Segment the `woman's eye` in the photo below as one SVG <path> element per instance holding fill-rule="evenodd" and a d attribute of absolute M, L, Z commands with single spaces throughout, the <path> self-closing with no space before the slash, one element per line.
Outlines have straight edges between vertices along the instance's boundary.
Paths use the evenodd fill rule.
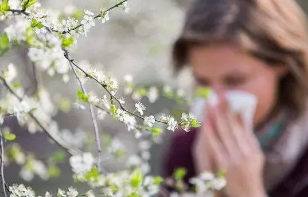
<path fill-rule="evenodd" d="M 210 86 L 210 82 L 208 80 L 202 79 L 196 79 L 197 84 L 201 86 Z"/>
<path fill-rule="evenodd" d="M 246 78 L 240 77 L 242 78 L 236 77 L 238 78 L 228 78 L 225 80 L 225 84 L 228 86 L 234 87 L 235 86 L 239 86 L 245 83 L 246 82 Z"/>

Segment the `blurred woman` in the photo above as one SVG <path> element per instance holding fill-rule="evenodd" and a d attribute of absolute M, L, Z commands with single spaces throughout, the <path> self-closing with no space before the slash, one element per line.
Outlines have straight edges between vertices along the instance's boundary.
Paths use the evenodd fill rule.
<path fill-rule="evenodd" d="M 174 45 L 173 55 L 175 68 L 179 70 L 187 65 L 191 67 L 196 81 L 196 86 L 210 87 L 218 92 L 220 100 L 219 104 L 211 106 L 205 111 L 206 115 L 200 128 L 190 130 L 190 132 L 178 131 L 173 134 L 170 150 L 166 156 L 164 167 L 165 178 L 171 178 L 176 168 L 183 167 L 187 169 L 187 173 L 184 179 L 189 186 L 189 179 L 205 171 L 216 172 L 221 169 L 225 169 L 227 184 L 222 194 L 229 197 L 308 197 L 308 113 L 307 109 L 308 65 L 308 42 L 305 16 L 294 0 L 199 0 L 192 4 L 187 13 L 183 30 Z M 253 131 L 249 131 L 237 114 L 230 111 L 224 97 L 225 93 L 231 90 L 241 90 L 254 95 L 258 101 L 253 119 Z M 165 189 L 171 191 L 175 188 L 166 186 Z"/>

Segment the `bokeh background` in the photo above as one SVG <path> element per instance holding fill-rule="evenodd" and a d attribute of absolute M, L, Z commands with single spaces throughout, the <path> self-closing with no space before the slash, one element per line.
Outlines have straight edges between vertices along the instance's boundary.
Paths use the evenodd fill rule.
<path fill-rule="evenodd" d="M 121 81 L 127 73 L 132 75 L 135 83 L 141 86 L 156 86 L 160 87 L 166 84 L 174 88 L 183 89 L 185 93 L 189 93 L 192 82 L 190 71 L 186 70 L 177 77 L 173 75 L 170 59 L 170 51 L 172 43 L 179 33 L 181 28 L 185 10 L 191 0 L 129 0 L 129 14 L 125 14 L 122 10 L 115 10 L 110 13 L 110 20 L 102 25 L 100 21 L 96 21 L 96 26 L 92 28 L 88 36 L 80 38 L 72 54 L 75 60 L 86 60 L 91 64 Z M 53 152 L 57 150 L 56 146 L 50 143 L 42 133 L 30 134 L 26 129 L 19 126 L 14 118 L 10 117 L 5 120 L 5 124 L 11 128 L 13 132 L 17 134 L 17 141 L 25 150 L 35 153 L 38 158 L 47 158 Z M 26 90 L 30 92 L 35 91 L 36 85 L 33 76 L 32 64 L 27 60 L 27 48 L 18 48 L 11 51 L 0 59 L 0 69 L 5 68 L 11 61 L 18 67 L 19 79 Z M 40 0 L 43 6 L 47 6 L 51 8 L 69 13 L 75 8 L 92 10 L 94 13 L 98 12 L 100 7 L 108 7 L 114 4 L 115 0 L 106 0 L 102 1 L 94 0 Z M 60 127 L 74 132 L 78 127 L 92 135 L 92 127 L 90 114 L 73 109 L 68 113 L 59 112 L 55 117 Z M 77 85 L 72 75 L 70 82 L 64 85 L 62 80 L 44 74 L 40 76 L 44 85 L 50 92 L 55 103 L 61 94 L 74 101 Z M 65 188 L 73 183 L 68 162 L 61 164 L 61 178 L 46 181 L 36 178 L 27 184 L 39 192 L 46 191 L 55 191 L 59 188 Z M 108 133 L 118 138 L 130 153 L 138 151 L 134 134 L 127 131 L 125 127 L 113 121 L 100 121 L 99 127 L 102 133 Z M 153 146 L 151 150 L 151 173 L 156 175 L 161 173 L 161 162 L 162 154 L 168 146 L 169 135 L 166 133 L 160 145 Z M 162 98 L 153 104 L 144 101 L 148 111 L 154 114 L 170 109 L 174 109 L 178 107 L 174 102 Z M 7 167 L 6 178 L 8 183 L 18 183 L 23 182 L 19 176 L 20 167 L 12 165 Z M 114 170 L 122 167 L 120 162 L 111 159 L 105 162 L 105 167 Z M 298 0 L 300 4 L 307 13 L 308 10 L 308 0 Z M 96 87 L 88 87 L 93 91 L 102 91 Z M 0 23 L 1 33 L 5 25 Z M 84 185 L 76 185 L 82 189 L 87 187 Z M 133 100 L 127 103 L 133 105 Z M 0 87 L 1 93 L 4 87 Z"/>

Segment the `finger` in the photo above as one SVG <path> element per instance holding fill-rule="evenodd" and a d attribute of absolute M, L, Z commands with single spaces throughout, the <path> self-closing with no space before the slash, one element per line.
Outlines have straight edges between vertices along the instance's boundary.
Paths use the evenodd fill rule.
<path fill-rule="evenodd" d="M 210 124 L 207 124 L 205 135 L 206 139 L 206 143 L 208 144 L 209 151 L 212 157 L 215 164 L 214 166 L 218 169 L 216 169 L 214 170 L 225 168 L 227 163 L 227 153 L 225 149 L 226 148 L 223 148 L 222 144 L 215 133 L 214 132 L 212 121 L 209 121 Z"/>
<path fill-rule="evenodd" d="M 213 121 L 214 129 L 215 133 L 213 134 L 217 135 L 223 146 L 223 147 L 231 160 L 235 160 L 238 154 L 238 148 L 235 143 L 234 140 L 230 134 L 232 128 L 229 125 L 226 114 L 229 113 L 227 110 L 224 112 L 221 111 L 220 108 L 215 108 L 217 109 L 213 109 L 213 117 L 214 115 Z"/>
<path fill-rule="evenodd" d="M 211 151 L 209 151 L 208 143 L 206 142 L 206 138 L 205 134 L 208 129 L 207 127 L 208 121 L 204 121 L 202 124 L 201 129 L 196 131 L 198 132 L 197 135 L 196 141 L 194 144 L 194 158 L 197 171 L 200 173 L 208 171 L 213 171 L 213 167 Z"/>
<path fill-rule="evenodd" d="M 254 133 L 246 127 L 245 126 L 242 116 L 238 114 L 234 114 L 230 117 L 230 121 L 232 121 L 232 126 L 235 128 L 233 129 L 234 133 L 233 134 L 237 141 L 239 141 L 238 144 L 241 149 L 242 154 L 246 154 L 253 149 L 259 148 L 259 143 Z"/>
<path fill-rule="evenodd" d="M 246 139 L 245 134 L 246 131 L 243 126 L 240 119 L 241 119 L 240 116 L 234 113 L 228 113 L 227 116 L 228 121 L 231 129 L 231 133 L 230 131 L 231 136 L 234 140 L 239 150 L 242 154 L 248 154 L 249 146 L 249 144 Z"/>

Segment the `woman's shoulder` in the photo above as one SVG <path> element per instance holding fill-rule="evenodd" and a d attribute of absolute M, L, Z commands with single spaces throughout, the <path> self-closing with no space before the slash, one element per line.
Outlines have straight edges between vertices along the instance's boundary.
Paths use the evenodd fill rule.
<path fill-rule="evenodd" d="M 192 146 L 193 141 L 194 141 L 197 129 L 196 128 L 192 128 L 188 131 L 186 131 L 182 129 L 179 129 L 174 132 L 171 137 L 171 142 L 176 144 L 180 146 Z"/>
<path fill-rule="evenodd" d="M 303 153 L 301 157 L 292 171 L 278 187 L 274 189 L 273 193 L 272 191 L 272 196 L 291 197 L 307 197 L 308 195 L 308 148 L 307 144 L 305 150 Z"/>
<path fill-rule="evenodd" d="M 192 152 L 193 143 L 195 136 L 196 130 L 198 129 L 192 129 L 188 132 L 183 130 L 177 130 L 172 134 L 170 144 L 169 150 L 165 152 L 164 167 L 164 175 L 165 177 L 169 177 L 173 175 L 174 171 L 178 168 L 185 168 L 187 173 L 186 179 L 187 179 L 193 176 L 195 172 L 194 171 L 194 166 Z"/>

